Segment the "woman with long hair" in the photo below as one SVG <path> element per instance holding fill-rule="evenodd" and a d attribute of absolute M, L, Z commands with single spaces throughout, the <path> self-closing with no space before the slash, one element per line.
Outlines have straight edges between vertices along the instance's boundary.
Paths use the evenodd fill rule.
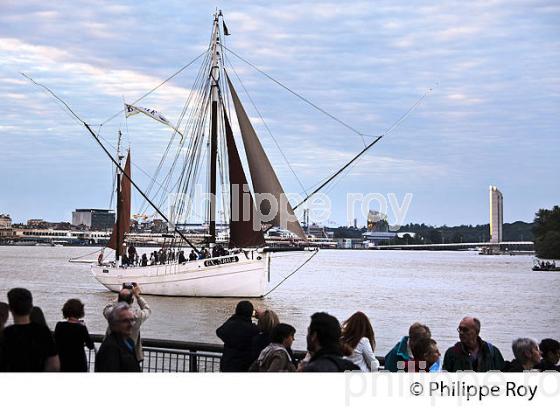
<path fill-rule="evenodd" d="M 374 352 L 376 344 L 375 339 L 375 335 L 371 324 L 367 316 L 363 313 L 359 311 L 351 316 L 343 323 L 341 341 L 342 350 L 346 359 L 350 360 L 359 367 L 362 372 L 370 372 L 377 371 L 379 366 L 379 362 L 375 357 Z"/>
<path fill-rule="evenodd" d="M 253 337 L 251 345 L 251 351 L 252 361 L 256 360 L 259 356 L 262 350 L 270 344 L 272 331 L 279 323 L 279 319 L 277 315 L 274 311 L 268 309 L 266 310 L 255 310 L 254 315 L 258 318 L 257 325 L 259 333 Z"/>

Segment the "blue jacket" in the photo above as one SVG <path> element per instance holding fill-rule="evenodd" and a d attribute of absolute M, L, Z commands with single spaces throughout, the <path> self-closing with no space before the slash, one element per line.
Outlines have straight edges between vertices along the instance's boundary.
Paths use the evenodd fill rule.
<path fill-rule="evenodd" d="M 408 336 L 404 336 L 401 341 L 397 343 L 385 357 L 384 369 L 394 373 L 398 371 L 397 363 L 400 361 L 406 362 L 412 359 L 408 353 Z"/>

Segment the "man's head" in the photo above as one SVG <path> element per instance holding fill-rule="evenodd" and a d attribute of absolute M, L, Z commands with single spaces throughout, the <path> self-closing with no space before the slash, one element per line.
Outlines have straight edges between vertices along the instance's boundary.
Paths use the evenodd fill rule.
<path fill-rule="evenodd" d="M 548 338 L 547 339 L 543 339 L 539 345 L 543 360 L 549 364 L 556 365 L 560 359 L 560 343 L 556 340 Z"/>
<path fill-rule="evenodd" d="M 431 338 L 431 333 L 429 327 L 425 325 L 418 322 L 415 322 L 410 326 L 409 331 L 409 341 L 411 346 L 418 340 L 426 338 Z"/>
<path fill-rule="evenodd" d="M 237 305 L 236 307 L 235 314 L 242 317 L 247 318 L 251 318 L 253 314 L 254 308 L 251 302 L 247 301 L 240 301 Z"/>
<path fill-rule="evenodd" d="M 119 302 L 112 310 L 108 317 L 109 326 L 112 332 L 122 337 L 127 338 L 131 336 L 133 326 L 136 319 L 128 303 L 124 302 Z"/>
<path fill-rule="evenodd" d="M 321 349 L 328 348 L 333 348 L 338 350 L 340 347 L 341 327 L 339 322 L 335 317 L 323 312 L 316 312 L 311 317 L 311 322 L 308 328 L 307 341 L 307 348 L 310 353 L 314 353 Z"/>
<path fill-rule="evenodd" d="M 478 338 L 480 333 L 481 325 L 480 321 L 476 318 L 472 317 L 464 317 L 461 321 L 458 327 L 459 336 L 460 340 L 465 346 L 470 347 L 474 347 L 478 342 Z"/>
<path fill-rule="evenodd" d="M 132 305 L 134 301 L 134 295 L 132 290 L 127 288 L 122 288 L 118 295 L 118 302 L 125 302 L 129 304 L 130 305 Z"/>
<path fill-rule="evenodd" d="M 33 302 L 32 295 L 30 291 L 24 288 L 13 288 L 7 294 L 10 310 L 14 316 L 29 316 L 33 307 Z"/>
<path fill-rule="evenodd" d="M 274 327 L 271 333 L 271 342 L 276 343 L 283 344 L 286 348 L 291 347 L 292 343 L 293 343 L 296 330 L 293 326 L 284 323 L 280 323 Z"/>
<path fill-rule="evenodd" d="M 539 347 L 536 341 L 532 339 L 528 338 L 519 338 L 513 341 L 512 346 L 513 353 L 515 357 L 521 364 L 524 368 L 528 369 L 532 368 L 540 362 L 541 357 Z"/>

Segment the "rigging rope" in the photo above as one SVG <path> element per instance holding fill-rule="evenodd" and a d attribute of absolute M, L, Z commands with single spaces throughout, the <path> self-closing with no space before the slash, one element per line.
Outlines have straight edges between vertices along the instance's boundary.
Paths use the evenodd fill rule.
<path fill-rule="evenodd" d="M 314 257 L 318 254 L 319 248 L 316 248 L 312 255 L 302 264 L 296 269 L 287 276 L 262 297 L 266 297 L 280 286 L 288 279 L 301 269 L 304 266 Z"/>
<path fill-rule="evenodd" d="M 74 257 L 69 259 L 68 262 L 72 262 L 77 261 L 82 258 L 98 253 L 100 251 L 105 249 L 106 247 L 105 245 L 104 247 L 97 249 L 94 251 L 80 256 Z"/>
<path fill-rule="evenodd" d="M 241 60 L 283 88 L 322 113 L 345 127 L 361 137 L 363 142 L 366 146 L 365 140 L 362 138 L 365 136 L 372 137 L 371 135 L 365 134 L 361 132 L 335 116 L 324 109 L 318 106 L 300 94 L 294 91 L 287 86 L 282 83 L 274 78 L 270 75 L 257 67 L 253 64 L 225 46 L 224 48 Z"/>
<path fill-rule="evenodd" d="M 209 48 L 187 64 L 182 67 L 177 71 L 158 85 L 147 92 L 139 98 L 132 102 L 131 105 L 133 105 L 139 102 L 152 93 L 179 74 L 195 62 L 201 57 L 209 52 Z M 123 112 L 124 112 L 124 108 L 123 108 L 100 124 L 103 125 L 115 118 Z"/>
<path fill-rule="evenodd" d="M 294 210 L 304 203 L 312 196 L 322 189 L 340 174 L 348 168 L 348 173 L 352 167 L 356 165 L 361 156 L 384 137 L 389 134 L 397 128 L 423 100 L 432 90 L 432 88 L 429 88 L 401 117 L 390 126 L 384 134 L 377 136 L 375 140 L 364 148 L 362 151 L 352 158 L 349 162 L 336 172 L 310 194 L 302 201 L 293 207 Z"/>

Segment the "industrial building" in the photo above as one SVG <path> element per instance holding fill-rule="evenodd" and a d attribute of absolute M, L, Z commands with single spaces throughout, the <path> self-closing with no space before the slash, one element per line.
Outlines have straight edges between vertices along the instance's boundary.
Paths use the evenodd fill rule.
<path fill-rule="evenodd" d="M 98 230 L 100 231 L 112 229 L 115 222 L 115 214 L 113 210 L 97 209 L 77 209 L 72 214 L 72 225 L 77 226 L 83 225 L 92 230 Z"/>

